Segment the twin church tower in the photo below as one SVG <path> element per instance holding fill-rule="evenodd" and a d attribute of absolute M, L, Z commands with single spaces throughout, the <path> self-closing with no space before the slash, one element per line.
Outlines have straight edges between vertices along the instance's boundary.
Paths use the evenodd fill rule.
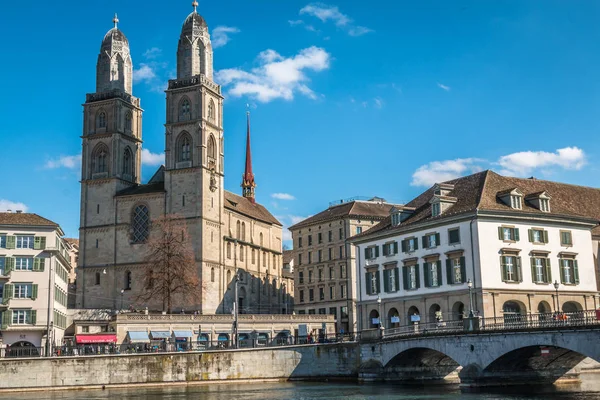
<path fill-rule="evenodd" d="M 223 101 L 220 86 L 213 81 L 213 52 L 207 24 L 198 12 L 195 0 L 192 10 L 183 23 L 177 49 L 177 79 L 170 80 L 166 91 L 165 162 L 146 184 L 141 183 L 142 147 L 142 111 L 139 98 L 132 95 L 133 66 L 128 40 L 119 28 L 117 16 L 113 19 L 114 27 L 104 36 L 98 57 L 96 73 L 96 93 L 87 94 L 84 106 L 80 218 L 80 251 L 77 272 L 77 306 L 81 308 L 117 308 L 121 304 L 160 310 L 161 304 L 137 304 L 136 298 L 142 288 L 145 248 L 152 221 L 161 215 L 176 214 L 186 218 L 195 253 L 198 273 L 202 283 L 201 304 L 191 304 L 181 297 L 174 302 L 176 308 L 207 313 L 229 313 L 232 307 L 234 278 L 238 273 L 242 278 L 238 293 L 241 312 L 278 312 L 290 285 L 282 285 L 282 225 L 264 206 L 255 202 L 254 191 L 255 185 L 251 161 L 249 120 L 246 141 L 246 167 L 242 180 L 242 196 L 224 190 Z"/>

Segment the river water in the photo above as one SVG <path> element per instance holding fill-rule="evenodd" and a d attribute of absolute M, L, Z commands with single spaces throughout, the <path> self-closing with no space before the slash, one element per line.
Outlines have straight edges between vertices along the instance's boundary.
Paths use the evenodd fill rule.
<path fill-rule="evenodd" d="M 584 374 L 582 378 L 582 383 L 557 386 L 503 389 L 491 389 L 477 393 L 464 393 L 456 386 L 403 386 L 388 384 L 314 383 L 274 383 L 220 384 L 189 386 L 170 386 L 151 388 L 135 388 L 79 391 L 75 390 L 50 392 L 14 393 L 0 394 L 0 399 L 23 400 L 61 399 L 70 400 L 78 399 L 93 400 L 230 400 L 308 400 L 316 399 L 359 400 L 367 399 L 380 400 L 396 399 L 401 400 L 557 400 L 600 400 L 600 374 Z"/>

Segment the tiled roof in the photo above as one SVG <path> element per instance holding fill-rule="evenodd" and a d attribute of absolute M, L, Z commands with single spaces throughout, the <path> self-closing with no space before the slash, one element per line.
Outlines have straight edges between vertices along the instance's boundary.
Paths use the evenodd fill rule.
<path fill-rule="evenodd" d="M 225 208 L 258 220 L 272 224 L 283 226 L 265 207 L 258 203 L 254 203 L 248 199 L 228 191 L 224 191 L 225 204 Z"/>
<path fill-rule="evenodd" d="M 58 227 L 58 224 L 52 221 L 42 217 L 34 213 L 26 213 L 0 212 L 0 225 L 9 225 L 32 226 L 51 226 Z"/>
<path fill-rule="evenodd" d="M 392 227 L 390 215 L 372 228 L 352 238 L 358 239 L 377 233 L 391 232 L 408 226 L 427 221 L 441 220 L 448 217 L 477 211 L 509 211 L 514 213 L 582 217 L 600 221 L 600 189 L 567 184 L 542 180 L 505 177 L 489 170 L 445 182 L 456 185 L 448 195 L 457 198 L 456 203 L 451 206 L 440 216 L 432 217 L 429 201 L 434 195 L 433 187 L 424 192 L 406 205 L 416 207 L 415 213 L 398 226 Z M 522 210 L 513 209 L 499 199 L 499 195 L 508 193 L 515 188 L 519 189 L 526 197 L 532 194 L 538 194 L 545 191 L 552 199 L 550 203 L 550 213 L 541 211 L 524 200 Z M 600 235 L 600 226 L 596 226 L 592 232 Z"/>
<path fill-rule="evenodd" d="M 116 196 L 120 196 L 139 195 L 144 194 L 161 192 L 165 192 L 164 186 L 164 182 L 159 182 L 140 185 L 130 187 L 117 192 Z"/>
<path fill-rule="evenodd" d="M 64 238 L 65 241 L 69 243 L 69 244 L 78 248 L 79 248 L 79 239 L 71 238 Z"/>
<path fill-rule="evenodd" d="M 283 264 L 289 264 L 293 258 L 293 250 L 284 250 L 283 253 Z"/>
<path fill-rule="evenodd" d="M 387 203 L 363 201 L 359 201 L 357 200 L 330 207 L 329 208 L 310 217 L 290 227 L 289 230 L 297 229 L 342 218 L 350 217 L 355 218 L 363 218 L 379 220 L 389 215 L 390 209 L 395 205 Z"/>

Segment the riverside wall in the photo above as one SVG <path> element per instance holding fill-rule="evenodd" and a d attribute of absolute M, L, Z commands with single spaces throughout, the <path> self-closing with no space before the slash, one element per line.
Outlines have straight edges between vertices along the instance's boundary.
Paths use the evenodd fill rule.
<path fill-rule="evenodd" d="M 119 385 L 177 383 L 197 383 L 230 380 L 309 380 L 332 379 L 357 379 L 360 362 L 360 351 L 358 345 L 354 343 L 309 345 L 275 348 L 176 353 L 121 355 L 108 355 L 77 357 L 14 359 L 0 359 L 0 391 L 15 390 L 32 390 L 48 388 L 62 388 L 95 387 Z"/>

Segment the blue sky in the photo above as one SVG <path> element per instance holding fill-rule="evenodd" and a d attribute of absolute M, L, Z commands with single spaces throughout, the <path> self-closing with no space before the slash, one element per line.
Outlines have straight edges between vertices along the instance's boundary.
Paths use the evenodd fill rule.
<path fill-rule="evenodd" d="M 246 103 L 252 105 L 252 149 L 258 201 L 266 205 L 286 226 L 327 207 L 330 201 L 355 196 L 380 196 L 395 202 L 406 202 L 433 183 L 488 168 L 510 175 L 537 177 L 596 187 L 600 98 L 600 2 L 590 1 L 390 1 L 384 0 L 313 3 L 307 1 L 245 0 L 210 2 L 201 0 L 198 10 L 207 21 L 213 37 L 216 80 L 222 84 L 226 99 L 224 111 L 226 189 L 238 193 L 243 166 Z M 135 70 L 134 95 L 140 97 L 143 109 L 144 181 L 159 167 L 164 146 L 165 85 L 175 75 L 176 49 L 182 22 L 192 9 L 189 1 L 105 1 L 13 2 L 2 5 L 0 27 L 4 56 L 0 68 L 2 124 L 0 128 L 2 183 L 0 209 L 24 208 L 58 222 L 69 236 L 77 236 L 79 221 L 79 156 L 81 149 L 82 104 L 95 87 L 95 66 L 101 40 L 112 25 L 113 12 L 119 12 L 119 27 L 129 39 Z"/>

